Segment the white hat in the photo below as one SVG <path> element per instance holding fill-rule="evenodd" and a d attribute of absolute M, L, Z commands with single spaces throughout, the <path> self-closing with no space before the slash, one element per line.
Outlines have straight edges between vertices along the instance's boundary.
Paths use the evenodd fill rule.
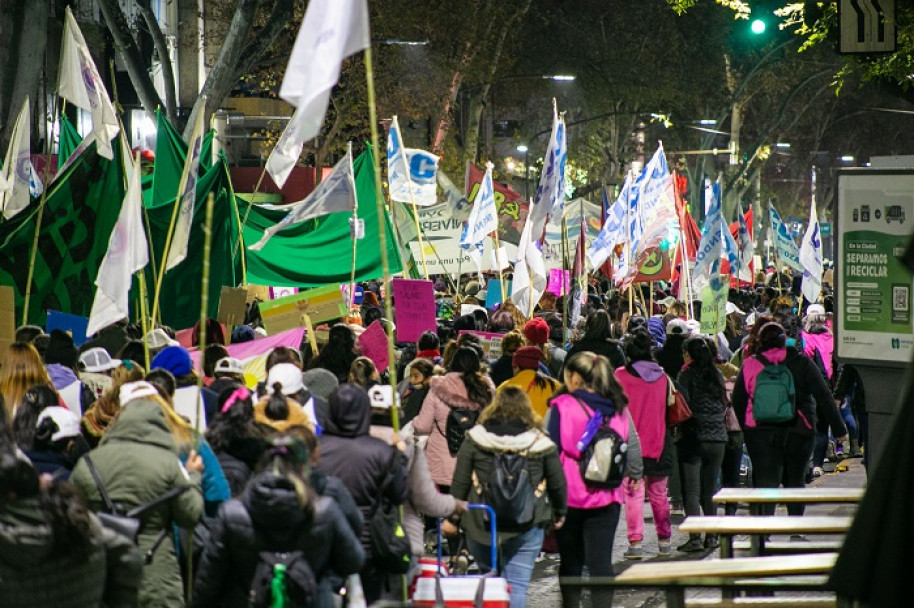
<path fill-rule="evenodd" d="M 747 316 L 745 323 L 746 327 L 750 327 L 755 325 L 756 319 L 756 314 L 754 311 Z"/>
<path fill-rule="evenodd" d="M 685 323 L 689 330 L 690 335 L 693 334 L 700 334 L 701 324 L 698 320 L 694 319 L 688 319 Z"/>
<path fill-rule="evenodd" d="M 266 384 L 268 392 L 272 394 L 274 384 L 279 383 L 282 387 L 282 393 L 285 395 L 292 395 L 304 389 L 302 374 L 302 370 L 295 365 L 290 363 L 281 363 L 272 367 L 269 371 Z"/>
<path fill-rule="evenodd" d="M 815 303 L 811 304 L 807 307 L 806 314 L 807 317 L 815 315 L 825 315 L 826 313 L 824 306 L 821 304 Z"/>
<path fill-rule="evenodd" d="M 727 315 L 735 313 L 742 316 L 746 314 L 741 310 L 732 302 L 727 301 L 726 304 L 726 313 Z"/>
<path fill-rule="evenodd" d="M 124 384 L 120 387 L 119 394 L 119 399 L 121 407 L 134 400 L 146 397 L 159 396 L 159 392 L 151 383 L 144 381 L 138 381 Z"/>
<path fill-rule="evenodd" d="M 225 357 L 218 360 L 214 369 L 214 374 L 222 373 L 231 374 L 244 375 L 244 370 L 241 361 L 235 358 L 229 357 Z"/>
<path fill-rule="evenodd" d="M 101 373 L 114 369 L 120 366 L 122 362 L 120 359 L 113 359 L 105 348 L 95 347 L 87 350 L 80 355 L 79 361 L 83 370 L 88 372 Z"/>
<path fill-rule="evenodd" d="M 689 328 L 684 319 L 676 318 L 671 320 L 667 323 L 666 330 L 667 335 L 689 335 Z"/>
<path fill-rule="evenodd" d="M 148 345 L 150 349 L 157 349 L 169 346 L 176 346 L 180 344 L 177 341 L 170 338 L 166 332 L 161 328 L 155 328 L 146 334 L 144 339 Z"/>
<path fill-rule="evenodd" d="M 68 408 L 60 406 L 50 406 L 41 411 L 37 419 L 36 428 L 41 425 L 42 421 L 48 418 L 52 419 L 59 429 L 51 435 L 51 441 L 57 441 L 61 439 L 76 437 L 80 435 L 80 419 L 71 411 Z"/>

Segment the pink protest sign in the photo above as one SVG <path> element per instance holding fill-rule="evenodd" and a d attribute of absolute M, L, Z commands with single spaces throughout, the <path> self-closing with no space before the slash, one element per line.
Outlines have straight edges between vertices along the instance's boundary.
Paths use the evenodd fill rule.
<path fill-rule="evenodd" d="M 547 292 L 560 296 L 569 293 L 570 289 L 570 274 L 568 270 L 556 269 L 550 269 L 550 273 L 546 289 Z"/>
<path fill-rule="evenodd" d="M 388 337 L 383 327 L 379 321 L 374 321 L 358 338 L 358 345 L 363 355 L 371 359 L 379 371 L 382 372 L 388 368 L 389 359 L 388 344 Z"/>
<path fill-rule="evenodd" d="M 432 281 L 426 280 L 393 279 L 393 291 L 395 307 L 396 338 L 398 342 L 415 342 L 424 331 L 436 331 L 436 304 L 434 296 L 434 285 Z"/>

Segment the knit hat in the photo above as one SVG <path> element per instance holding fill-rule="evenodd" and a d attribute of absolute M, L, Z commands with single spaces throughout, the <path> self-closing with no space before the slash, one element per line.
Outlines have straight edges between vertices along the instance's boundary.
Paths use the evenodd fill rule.
<path fill-rule="evenodd" d="M 230 357 L 225 357 L 218 360 L 214 369 L 214 374 L 222 373 L 227 374 L 242 375 L 244 374 L 244 370 L 240 360 Z"/>
<path fill-rule="evenodd" d="M 133 400 L 150 397 L 159 396 L 159 392 L 151 383 L 144 381 L 139 381 L 123 384 L 119 390 L 119 401 L 122 408 Z"/>
<path fill-rule="evenodd" d="M 65 407 L 57 406 L 50 406 L 41 411 L 37 419 L 36 428 L 40 426 L 43 421 L 48 418 L 52 419 L 58 428 L 51 436 L 51 441 L 56 441 L 66 438 L 78 437 L 80 434 L 80 420 L 78 416 Z"/>
<path fill-rule="evenodd" d="M 81 354 L 79 358 L 80 366 L 83 371 L 94 373 L 103 373 L 121 366 L 122 359 L 113 359 L 105 348 L 95 347 L 87 350 Z"/>
<path fill-rule="evenodd" d="M 273 385 L 277 383 L 281 384 L 283 394 L 288 395 L 295 394 L 303 390 L 304 386 L 301 369 L 295 365 L 290 363 L 281 363 L 272 367 L 269 371 L 266 384 L 267 390 L 271 395 L 273 391 Z"/>
<path fill-rule="evenodd" d="M 150 349 L 156 349 L 178 345 L 178 342 L 170 338 L 166 332 L 161 328 L 155 328 L 146 334 L 145 339 Z"/>
<path fill-rule="evenodd" d="M 523 333 L 526 338 L 531 344 L 538 345 L 544 344 L 548 341 L 549 331 L 548 323 L 542 317 L 536 317 L 526 323 L 523 329 Z"/>
<path fill-rule="evenodd" d="M 666 327 L 666 332 L 667 336 L 674 335 L 681 335 L 686 336 L 690 334 L 689 328 L 685 321 L 678 318 L 676 318 L 669 321 Z"/>
<path fill-rule="evenodd" d="M 312 394 L 324 400 L 328 399 L 330 394 L 339 386 L 339 380 L 335 374 L 326 369 L 320 368 L 313 368 L 302 373 L 302 379 L 304 384 Z"/>
<path fill-rule="evenodd" d="M 512 358 L 512 366 L 521 369 L 529 369 L 534 370 L 538 369 L 539 365 L 543 358 L 544 354 L 541 349 L 535 346 L 525 346 L 518 349 L 514 354 Z"/>
<path fill-rule="evenodd" d="M 45 353 L 44 359 L 46 364 L 59 364 L 65 367 L 75 368 L 78 360 L 78 352 L 71 335 L 59 329 L 55 329 L 50 332 L 50 338 Z"/>
<path fill-rule="evenodd" d="M 167 346 L 153 358 L 150 368 L 151 370 L 161 368 L 170 372 L 176 377 L 187 375 L 193 370 L 193 364 L 190 356 L 187 350 L 180 346 Z"/>
<path fill-rule="evenodd" d="M 233 344 L 246 342 L 255 340 L 255 334 L 253 328 L 247 325 L 237 326 L 232 332 L 231 337 L 231 343 Z"/>

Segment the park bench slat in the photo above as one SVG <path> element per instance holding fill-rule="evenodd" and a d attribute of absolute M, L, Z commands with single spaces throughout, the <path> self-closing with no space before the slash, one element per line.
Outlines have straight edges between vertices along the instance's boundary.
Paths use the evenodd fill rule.
<path fill-rule="evenodd" d="M 805 516 L 801 517 L 789 516 L 689 516 L 679 526 L 679 532 L 696 533 L 737 534 L 813 534 L 846 533 L 854 518 L 843 516 Z"/>
<path fill-rule="evenodd" d="M 677 562 L 653 562 L 633 565 L 615 577 L 615 586 L 650 583 L 654 585 L 687 586 L 703 578 L 719 578 L 776 577 L 805 574 L 825 574 L 831 570 L 837 558 L 837 553 L 822 553 L 781 556 L 772 556 Z M 704 585 L 706 581 L 694 583 Z"/>
<path fill-rule="evenodd" d="M 859 503 L 865 493 L 865 488 L 824 488 L 808 487 L 806 488 L 723 488 L 716 493 L 713 498 L 714 502 L 720 504 L 739 502 L 760 504 L 767 503 Z"/>

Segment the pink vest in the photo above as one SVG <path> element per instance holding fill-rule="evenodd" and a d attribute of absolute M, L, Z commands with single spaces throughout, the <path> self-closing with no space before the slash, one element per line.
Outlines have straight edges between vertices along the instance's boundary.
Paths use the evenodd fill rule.
<path fill-rule="evenodd" d="M 559 447 L 560 457 L 567 484 L 568 507 L 580 509 L 594 509 L 604 507 L 610 504 L 623 502 L 622 488 L 606 489 L 595 489 L 586 485 L 580 475 L 580 461 L 581 455 L 576 446 L 582 435 L 593 410 L 588 405 L 586 413 L 580 401 L 570 394 L 565 394 L 552 400 L 553 415 L 560 416 L 561 443 Z M 625 412 L 613 416 L 609 426 L 627 441 L 629 429 L 629 417 Z"/>

